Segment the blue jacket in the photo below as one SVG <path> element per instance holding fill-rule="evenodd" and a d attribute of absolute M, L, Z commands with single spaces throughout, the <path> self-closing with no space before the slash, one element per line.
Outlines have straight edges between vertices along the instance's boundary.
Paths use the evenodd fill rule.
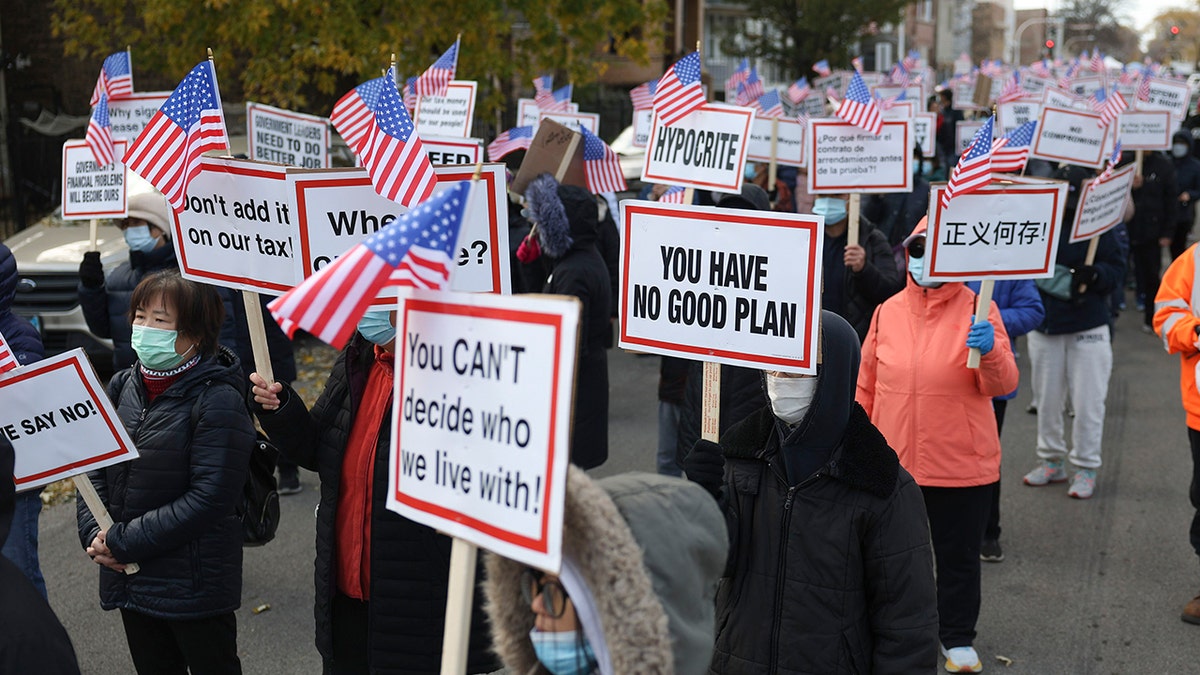
<path fill-rule="evenodd" d="M 44 350 L 39 331 L 25 318 L 14 314 L 11 309 L 15 295 L 18 279 L 18 273 L 15 259 L 11 251 L 7 246 L 0 244 L 0 331 L 18 363 L 25 366 L 43 358 Z"/>
<path fill-rule="evenodd" d="M 1002 280 L 994 282 L 993 299 L 999 309 L 1005 329 L 1009 336 L 1014 360 L 1017 354 L 1016 337 L 1023 335 L 1038 327 L 1044 319 L 1045 312 L 1037 286 L 1032 280 Z M 968 287 L 978 295 L 980 286 L 980 281 L 967 282 Z M 994 398 L 997 400 L 1010 400 L 1016 396 L 1017 388 L 1008 394 Z"/>

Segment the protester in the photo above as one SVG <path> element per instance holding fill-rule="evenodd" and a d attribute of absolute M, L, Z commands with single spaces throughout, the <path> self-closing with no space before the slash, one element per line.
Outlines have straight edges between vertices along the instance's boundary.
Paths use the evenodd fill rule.
<path fill-rule="evenodd" d="M 763 162 L 752 162 L 748 161 L 745 165 L 744 176 L 745 181 L 756 185 L 764 190 L 768 195 L 771 211 L 782 212 L 794 212 L 795 204 L 792 187 L 778 169 L 786 168 L 789 176 L 795 179 L 796 173 L 789 167 L 778 167 L 774 184 L 769 186 L 770 177 L 768 164 Z"/>
<path fill-rule="evenodd" d="M 593 482 L 582 470 L 568 468 L 563 535 L 563 562 L 560 576 L 546 573 L 493 554 L 486 554 L 487 574 L 483 589 L 493 633 L 493 647 L 511 673 L 547 672 L 557 675 L 572 673 L 694 675 L 707 672 L 715 626 L 714 591 L 728 551 L 726 529 L 719 508 L 704 490 L 686 481 L 650 474 L 624 474 Z"/>
<path fill-rule="evenodd" d="M 963 284 L 930 282 L 924 278 L 926 222 L 920 223 L 906 242 L 909 276 L 906 288 L 877 309 L 864 345 L 857 385 L 858 400 L 886 439 L 895 446 L 901 464 L 910 471 L 923 492 L 936 562 L 938 631 L 948 672 L 979 672 L 983 667 L 973 646 L 981 600 L 980 550 L 995 484 L 999 478 L 1001 450 L 991 399 L 1016 388 L 1019 375 L 1000 313 L 993 302 L 986 310 L 986 317 L 976 315 L 976 295 Z M 970 347 L 981 351 L 980 366 L 973 370 L 966 366 Z"/>
<path fill-rule="evenodd" d="M 1127 222 L 1136 287 L 1138 309 L 1143 312 L 1142 331 L 1152 333 L 1153 299 L 1157 292 L 1161 270 L 1162 249 L 1169 246 L 1174 232 L 1179 196 L 1173 163 L 1161 152 L 1144 152 L 1141 172 L 1135 175 L 1133 182 L 1132 199 L 1135 211 L 1132 219 Z"/>
<path fill-rule="evenodd" d="M 873 312 L 877 306 L 903 288 L 903 281 L 897 268 L 887 238 L 867 218 L 859 217 L 858 243 L 848 244 L 847 194 L 817 196 L 812 213 L 824 217 L 823 284 L 821 291 L 821 307 L 834 312 L 849 322 L 861 340 L 866 334 Z"/>
<path fill-rule="evenodd" d="M 371 310 L 359 321 L 356 333 L 338 356 L 323 392 L 310 411 L 294 389 L 279 381 L 269 385 L 256 373 L 251 376 L 255 414 L 266 433 L 298 464 L 321 475 L 321 496 L 316 518 L 315 585 L 316 645 L 328 675 L 405 672 L 436 673 L 440 670 L 451 539 L 386 509 L 396 334 L 394 312 Z M 468 673 L 488 673 L 498 668 L 487 646 L 487 630 L 479 603 L 472 610 Z"/>
<path fill-rule="evenodd" d="M 913 152 L 913 188 L 907 192 L 873 193 L 862 196 L 862 217 L 877 225 L 892 249 L 894 261 L 898 261 L 896 277 L 899 287 L 903 287 L 902 276 L 903 258 L 901 242 L 908 236 L 919 221 L 927 213 L 930 191 L 929 182 L 933 180 L 945 180 L 944 172 L 936 175 L 937 158 L 925 159 L 918 145 Z"/>
<path fill-rule="evenodd" d="M 963 113 L 953 107 L 953 92 L 947 88 L 938 92 L 938 116 L 936 122 L 936 143 L 939 156 L 939 163 L 947 171 L 954 167 L 958 160 L 957 139 L 957 123 L 964 120 Z"/>
<path fill-rule="evenodd" d="M 245 386 L 237 356 L 217 342 L 224 311 L 214 288 L 182 279 L 176 271 L 159 271 L 143 278 L 131 295 L 132 347 L 138 356 L 134 365 L 114 375 L 107 388 L 118 415 L 138 450 L 139 458 L 88 474 L 115 523 L 102 530 L 82 499 L 76 500 L 80 541 L 100 568 L 100 597 L 103 610 L 120 609 L 133 664 L 140 674 L 177 673 L 240 673 L 235 612 L 241 601 L 243 527 L 235 511 L 242 494 L 255 435 L 244 397 Z M 127 580 L 124 572 L 128 563 L 137 563 L 141 570 Z"/>
<path fill-rule="evenodd" d="M 920 491 L 891 448 L 854 399 L 860 357 L 857 336 L 846 321 L 829 311 L 821 312 L 821 360 L 815 377 L 764 371 L 759 378 L 771 401 L 722 435 L 719 444 L 700 439 L 683 464 L 687 476 L 709 490 L 722 503 L 730 528 L 730 555 L 718 594 L 718 629 L 711 673 L 803 673 L 930 672 L 936 665 L 937 610 L 928 528 Z"/>
<path fill-rule="evenodd" d="M 1194 143 L 1191 133 L 1181 130 L 1173 135 L 1171 152 L 1175 172 L 1178 194 L 1175 222 L 1170 249 L 1171 260 L 1179 257 L 1187 247 L 1187 240 L 1194 226 L 1195 214 L 1195 201 L 1200 198 L 1200 160 L 1193 155 L 1192 147 Z"/>

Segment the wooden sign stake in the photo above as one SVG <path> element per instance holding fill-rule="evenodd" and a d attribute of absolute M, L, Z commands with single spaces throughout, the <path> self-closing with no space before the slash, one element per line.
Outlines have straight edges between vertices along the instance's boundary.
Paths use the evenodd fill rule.
<path fill-rule="evenodd" d="M 719 441 L 720 431 L 719 427 L 721 366 L 718 362 L 705 361 L 703 365 L 702 421 L 701 436 L 704 440 L 715 442 Z"/>
<path fill-rule="evenodd" d="M 264 320 L 258 292 L 242 291 L 242 295 L 255 363 L 255 370 L 266 381 L 268 386 L 274 382 L 273 371 L 265 330 Z"/>
<path fill-rule="evenodd" d="M 471 613 L 475 582 L 475 574 L 478 548 L 464 539 L 454 538 L 452 542 L 442 658 L 440 675 L 461 675 L 467 672 L 467 660 L 469 641 Z"/>
<path fill-rule="evenodd" d="M 80 474 L 72 477 L 75 487 L 83 498 L 101 530 L 107 532 L 112 526 L 114 522 L 95 489 L 89 477 L 85 474 Z M 125 571 L 126 575 L 136 574 L 140 569 L 137 563 L 126 563 Z"/>
<path fill-rule="evenodd" d="M 976 321 L 981 320 L 987 320 L 992 299 L 994 284 L 994 280 L 990 279 L 986 279 L 981 282 L 979 296 L 978 294 L 975 316 Z M 976 369 L 980 366 L 981 353 L 979 349 L 972 347 L 969 351 L 967 367 L 971 369 Z"/>
<path fill-rule="evenodd" d="M 850 193 L 849 198 L 847 221 L 847 246 L 859 245 L 859 226 L 861 202 L 860 204 L 861 194 L 857 193 Z"/>
<path fill-rule="evenodd" d="M 767 190 L 775 189 L 777 177 L 777 158 L 778 144 L 779 122 L 779 118 L 772 118 L 771 125 L 770 158 L 768 172 L 768 181 Z"/>

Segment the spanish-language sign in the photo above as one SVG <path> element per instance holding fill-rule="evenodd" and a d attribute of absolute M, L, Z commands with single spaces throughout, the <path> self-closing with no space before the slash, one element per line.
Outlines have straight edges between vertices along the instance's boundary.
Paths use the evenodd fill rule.
<path fill-rule="evenodd" d="M 127 212 L 127 174 L 125 166 L 119 159 L 125 155 L 127 141 L 114 141 L 115 162 L 105 167 L 97 166 L 91 150 L 82 139 L 63 143 L 61 214 L 63 220 L 102 218 L 123 218 Z"/>
<path fill-rule="evenodd" d="M 37 488 L 62 479 L 136 458 L 138 453 L 82 349 L 77 348 L 0 376 L 0 432 L 13 446 L 16 457 L 14 479 L 18 491 Z"/>
<path fill-rule="evenodd" d="M 642 174 L 642 181 L 697 188 L 729 193 L 740 193 L 751 130 L 755 115 L 753 109 L 720 104 L 709 104 L 670 126 L 663 126 L 655 115 Z"/>
<path fill-rule="evenodd" d="M 537 126 L 539 114 L 539 110 L 534 99 L 522 98 L 518 100 L 518 111 L 517 115 L 519 122 L 516 126 Z M 574 113 L 579 112 L 579 107 L 577 103 L 572 102 L 568 104 L 566 112 Z"/>
<path fill-rule="evenodd" d="M 433 165 L 454 165 L 477 164 L 482 160 L 482 140 L 477 138 L 445 138 L 429 136 L 422 136 L 422 143 Z"/>
<path fill-rule="evenodd" d="M 448 83 L 445 96 L 419 98 L 414 114 L 414 120 L 417 134 L 423 138 L 427 135 L 444 137 L 465 138 L 470 136 L 475 106 L 477 82 L 453 80 Z"/>
<path fill-rule="evenodd" d="M 114 140 L 123 140 L 132 142 L 141 132 L 153 116 L 165 102 L 172 92 L 148 92 L 136 93 L 118 100 L 110 100 L 108 104 L 111 129 L 111 134 Z"/>
<path fill-rule="evenodd" d="M 1136 166 L 1131 163 L 1114 172 L 1108 179 L 1098 184 L 1094 178 L 1082 182 L 1081 195 L 1069 239 L 1069 243 L 1075 243 L 1096 237 L 1113 228 L 1123 221 L 1127 203 L 1130 198 Z"/>
<path fill-rule="evenodd" d="M 199 174 L 188 185 L 184 211 L 175 215 L 173 241 L 182 275 L 191 280 L 236 289 L 280 295 L 298 282 L 294 260 L 297 228 L 294 211 L 294 196 L 289 192 L 285 166 L 230 158 L 203 157 Z"/>
<path fill-rule="evenodd" d="M 880 135 L 875 136 L 854 125 L 835 119 L 810 120 L 807 138 L 810 142 L 808 153 L 808 189 L 811 194 L 911 192 L 912 188 L 913 123 L 909 120 L 885 120 Z"/>
<path fill-rule="evenodd" d="M 633 112 L 633 139 L 632 143 L 633 147 L 642 148 L 646 147 L 648 143 L 653 123 L 653 109 L 640 109 Z"/>
<path fill-rule="evenodd" d="M 752 126 L 748 151 L 748 160 L 760 162 L 771 162 L 772 134 L 773 125 L 778 132 L 775 144 L 775 162 L 780 165 L 803 167 L 805 158 L 804 143 L 806 126 L 792 119 L 778 119 L 774 125 L 772 120 L 767 118 L 756 118 Z"/>
<path fill-rule="evenodd" d="M 946 188 L 944 183 L 931 188 L 929 230 L 927 239 L 925 279 L 946 282 L 991 279 L 1045 278 L 1053 276 L 1059 233 L 1068 187 L 1065 182 L 1027 179 L 1019 183 L 995 182 L 974 192 L 955 195 L 946 209 L 941 207 L 941 194 Z"/>
<path fill-rule="evenodd" d="M 400 515 L 522 563 L 553 572 L 560 569 L 566 469 L 568 463 L 580 304 L 576 297 L 471 295 L 414 290 L 401 296 L 397 320 L 397 349 L 387 507 Z"/>
<path fill-rule="evenodd" d="M 983 125 L 983 121 L 975 120 L 969 121 L 958 121 L 955 128 L 956 150 L 956 156 L 960 156 L 971 146 L 974 136 Z"/>
<path fill-rule="evenodd" d="M 1190 98 L 1190 90 L 1186 82 L 1157 78 L 1150 78 L 1148 100 L 1136 99 L 1136 108 L 1140 110 L 1168 110 L 1177 121 L 1183 120 L 1187 115 L 1187 109 Z"/>
<path fill-rule="evenodd" d="M 330 139 L 330 124 L 327 118 L 298 113 L 257 103 L 246 102 L 246 114 L 248 155 L 250 159 L 306 168 L 326 168 L 331 166 L 329 153 Z"/>
<path fill-rule="evenodd" d="M 318 171 L 290 170 L 287 177 L 296 207 L 298 250 L 294 272 L 298 280 L 309 277 L 371 234 L 403 215 L 408 209 L 376 193 L 364 168 L 342 168 Z M 508 229 L 504 164 L 484 164 L 457 241 L 459 248 L 451 278 L 451 288 L 456 291 L 507 294 L 511 288 L 509 264 Z M 439 166 L 434 169 L 441 186 L 472 178 L 475 166 Z M 379 300 L 396 298 L 395 287 L 384 287 Z"/>
<path fill-rule="evenodd" d="M 1037 120 L 1041 106 L 1039 102 L 1020 100 L 997 104 L 997 122 L 999 126 L 999 135 L 1004 135 L 1018 128 L 1027 122 Z"/>
<path fill-rule="evenodd" d="M 1151 111 L 1133 111 L 1127 110 L 1120 115 L 1118 123 L 1119 129 L 1117 136 L 1125 150 L 1165 150 L 1171 147 L 1172 132 L 1174 127 L 1170 112 L 1165 110 Z"/>
<path fill-rule="evenodd" d="M 1111 125 L 1101 127 L 1098 123 L 1100 115 L 1089 111 L 1073 110 L 1047 105 L 1041 109 L 1036 134 L 1030 152 L 1031 156 L 1058 162 L 1066 162 L 1099 169 L 1104 163 L 1107 138 Z"/>
<path fill-rule="evenodd" d="M 912 119 L 914 144 L 920 147 L 923 158 L 932 158 L 936 156 L 936 113 L 916 113 Z"/>
<path fill-rule="evenodd" d="M 577 130 L 581 127 L 587 128 L 593 135 L 599 135 L 599 115 L 595 113 L 579 112 L 555 112 L 551 113 L 539 112 L 536 124 L 539 125 L 546 119 L 550 119 L 572 130 Z"/>
<path fill-rule="evenodd" d="M 822 269 L 823 218 L 817 216 L 625 200 L 621 202 L 621 229 L 620 346 L 626 349 L 755 368 L 765 368 L 801 373 L 815 373 Z"/>

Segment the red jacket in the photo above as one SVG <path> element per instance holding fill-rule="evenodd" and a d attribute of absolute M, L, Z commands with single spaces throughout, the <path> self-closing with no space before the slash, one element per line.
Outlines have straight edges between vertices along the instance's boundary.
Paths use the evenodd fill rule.
<path fill-rule="evenodd" d="M 1018 373 L 1005 328 L 995 303 L 990 306 L 988 318 L 995 330 L 994 348 L 982 357 L 979 369 L 967 369 L 968 349 L 965 344 L 976 295 L 962 283 L 947 283 L 937 288 L 922 288 L 909 279 L 906 288 L 877 308 L 862 348 L 862 362 L 857 383 L 857 399 L 920 486 L 935 487 L 966 487 L 990 484 L 999 480 L 1001 447 L 991 398 L 1011 392 L 1018 385 Z"/>

